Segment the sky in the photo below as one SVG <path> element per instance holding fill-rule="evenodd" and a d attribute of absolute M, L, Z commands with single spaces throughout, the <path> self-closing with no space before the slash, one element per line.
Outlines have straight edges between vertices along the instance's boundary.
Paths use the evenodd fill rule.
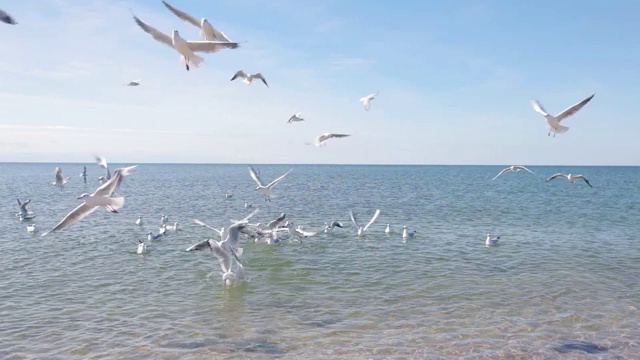
<path fill-rule="evenodd" d="M 198 18 L 206 17 L 213 26 L 241 45 L 236 49 L 201 55 L 206 59 L 199 68 L 186 71 L 177 52 L 151 38 L 134 23 L 132 15 L 168 34 L 175 28 L 185 39 L 199 40 L 199 30 L 171 14 L 159 0 L 25 0 L 0 3 L 0 8 L 12 15 L 19 25 L 0 24 L 0 105 L 0 162 L 89 162 L 98 153 L 114 163 L 407 164 L 640 165 L 640 125 L 635 112 L 640 85 L 639 1 L 543 0 L 534 1 L 486 0 L 429 1 L 299 0 L 168 1 L 172 5 Z M 596 97 L 579 112 L 563 122 L 571 130 L 554 138 L 547 136 L 546 120 L 531 108 L 531 99 L 538 99 L 549 113 L 556 113 L 594 93 Z M 239 70 L 262 73 L 270 87 L 259 82 L 249 85 L 229 79 Z M 324 148 L 309 146 L 316 136 L 326 132 L 351 134 L 347 138 L 330 140 Z M 378 90 L 379 95 L 366 112 L 358 99 Z M 290 115 L 301 111 L 305 121 L 287 125 Z M 131 80 L 141 80 L 141 87 L 123 86 Z"/>

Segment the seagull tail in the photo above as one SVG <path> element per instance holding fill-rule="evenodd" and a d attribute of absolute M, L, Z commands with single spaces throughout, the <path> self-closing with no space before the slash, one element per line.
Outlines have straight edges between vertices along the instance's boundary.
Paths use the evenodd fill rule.
<path fill-rule="evenodd" d="M 566 133 L 569 129 L 570 128 L 562 125 L 558 125 L 556 129 L 555 128 L 555 133 L 560 134 Z"/>
<path fill-rule="evenodd" d="M 124 197 L 116 197 L 114 198 L 109 198 L 111 199 L 111 203 L 110 206 L 115 210 L 117 210 L 123 207 L 125 202 L 125 201 Z"/>
<path fill-rule="evenodd" d="M 193 57 L 189 57 L 188 62 L 189 65 L 197 68 L 204 60 L 205 59 L 201 57 L 195 54 L 194 53 Z M 183 55 L 181 58 L 182 62 L 186 61 Z"/>

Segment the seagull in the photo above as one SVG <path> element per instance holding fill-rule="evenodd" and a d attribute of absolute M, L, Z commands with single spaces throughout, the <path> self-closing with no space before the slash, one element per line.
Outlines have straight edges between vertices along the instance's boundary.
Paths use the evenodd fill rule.
<path fill-rule="evenodd" d="M 403 231 L 402 235 L 403 239 L 412 238 L 415 234 L 418 231 L 409 231 L 407 230 L 407 226 L 403 226 Z"/>
<path fill-rule="evenodd" d="M 174 225 L 165 225 L 165 229 L 168 231 L 176 232 L 178 229 L 179 222 L 175 222 Z"/>
<path fill-rule="evenodd" d="M 592 94 L 592 95 L 581 101 L 569 107 L 560 113 L 554 116 L 546 112 L 542 106 L 537 100 L 533 100 L 532 103 L 533 109 L 544 116 L 549 126 L 549 130 L 548 137 L 553 131 L 554 137 L 557 133 L 561 134 L 567 132 L 570 128 L 559 124 L 561 121 L 570 116 L 574 114 L 578 111 L 590 101 L 596 94 Z"/>
<path fill-rule="evenodd" d="M 21 202 L 18 198 L 17 201 L 19 206 L 20 212 L 15 215 L 21 218 L 21 220 L 20 221 L 33 219 L 36 216 L 33 213 L 27 210 L 27 206 L 31 203 L 31 200 L 29 199 L 23 202 Z"/>
<path fill-rule="evenodd" d="M 35 233 L 37 231 L 36 224 L 30 224 L 29 226 L 28 224 L 26 228 L 28 233 Z"/>
<path fill-rule="evenodd" d="M 357 228 L 357 235 L 359 236 L 363 236 L 365 231 L 372 225 L 380 214 L 380 209 L 376 209 L 376 210 L 373 216 L 369 222 L 363 227 L 358 224 L 354 215 L 352 211 L 350 209 L 350 217 L 352 221 Z"/>
<path fill-rule="evenodd" d="M 385 234 L 390 235 L 392 231 L 391 230 L 390 224 L 386 224 L 385 233 Z"/>
<path fill-rule="evenodd" d="M 325 142 L 330 139 L 333 138 L 342 138 L 350 136 L 349 134 L 341 134 L 327 133 L 323 133 L 315 138 L 314 141 L 314 145 L 317 147 L 326 146 Z"/>
<path fill-rule="evenodd" d="M 253 81 L 255 79 L 260 79 L 268 88 L 268 85 L 261 73 L 250 74 L 246 74 L 243 70 L 238 70 L 231 79 L 231 81 L 232 81 L 238 78 L 243 78 L 243 82 L 250 85 Z"/>
<path fill-rule="evenodd" d="M 576 180 L 580 179 L 584 180 L 584 182 L 592 188 L 593 187 L 585 176 L 581 174 L 576 175 L 570 174 L 568 174 L 558 173 L 553 175 L 545 181 L 549 181 L 560 177 L 566 178 L 569 182 L 573 183 Z"/>
<path fill-rule="evenodd" d="M 83 177 L 83 180 L 86 185 L 87 178 L 87 174 L 86 170 L 87 172 L 86 166 L 83 167 L 83 172 L 78 176 Z"/>
<path fill-rule="evenodd" d="M 84 193 L 77 199 L 82 199 L 83 203 L 70 212 L 51 230 L 41 235 L 44 236 L 52 232 L 62 229 L 79 221 L 90 214 L 98 208 L 96 207 L 104 207 L 112 213 L 117 213 L 117 210 L 123 207 L 124 203 L 124 197 L 111 197 L 119 181 L 123 175 L 121 171 L 117 170 L 111 180 L 102 185 L 92 194 Z"/>
<path fill-rule="evenodd" d="M 228 199 L 233 197 L 233 194 L 231 193 L 225 193 L 225 198 Z"/>
<path fill-rule="evenodd" d="M 285 212 L 284 214 L 283 212 L 279 217 L 271 221 L 267 224 L 267 228 L 271 230 L 274 230 L 278 228 L 281 223 L 285 220 L 286 216 Z"/>
<path fill-rule="evenodd" d="M 234 49 L 238 47 L 238 43 L 226 41 L 212 41 L 208 40 L 202 41 L 187 41 L 182 38 L 177 30 L 174 29 L 171 36 L 161 32 L 147 24 L 143 22 L 134 15 L 133 17 L 135 21 L 143 30 L 149 34 L 156 40 L 170 47 L 174 48 L 177 52 L 181 54 L 181 58 L 185 63 L 186 70 L 189 71 L 191 65 L 198 67 L 200 63 L 204 61 L 203 58 L 195 54 L 195 52 L 201 52 L 212 53 L 227 48 Z"/>
<path fill-rule="evenodd" d="M 147 246 L 144 241 L 140 240 L 138 240 L 139 242 L 138 244 L 136 253 L 140 255 L 141 254 L 143 254 L 147 252 Z"/>
<path fill-rule="evenodd" d="M 500 236 L 495 236 L 497 237 L 492 238 L 490 234 L 487 234 L 486 241 L 486 247 L 491 247 L 489 246 L 497 245 L 500 239 Z"/>
<path fill-rule="evenodd" d="M 101 177 L 98 177 L 99 184 L 101 185 L 105 183 L 106 181 L 107 183 L 107 179 L 103 176 L 99 176 Z"/>
<path fill-rule="evenodd" d="M 201 29 L 201 36 L 203 40 L 214 41 L 219 41 L 230 42 L 229 38 L 223 33 L 213 28 L 206 18 L 203 18 L 199 21 L 188 13 L 182 11 L 177 9 L 166 2 L 162 1 L 163 3 L 170 11 L 181 19 Z"/>
<path fill-rule="evenodd" d="M 150 241 L 155 240 L 161 237 L 162 235 L 163 234 L 158 234 L 154 235 L 150 230 L 147 234 L 147 240 Z"/>
<path fill-rule="evenodd" d="M 64 184 L 66 184 L 69 177 L 64 178 L 60 167 L 56 167 L 55 170 L 55 182 L 52 182 L 51 185 L 54 186 L 60 187 L 61 191 L 64 187 Z"/>
<path fill-rule="evenodd" d="M 260 190 L 265 196 L 265 200 L 271 201 L 271 195 L 272 197 L 271 189 L 286 177 L 292 170 L 291 169 L 265 186 L 260 179 L 257 173 L 253 167 L 249 166 L 249 171 L 252 178 L 257 184 L 256 190 Z"/>
<path fill-rule="evenodd" d="M 289 236 L 295 236 L 299 238 L 300 239 L 309 237 L 313 236 L 317 234 L 316 232 L 311 232 L 305 231 L 300 225 L 296 228 L 293 227 L 293 223 L 289 223 L 288 225 L 287 223 L 287 229 L 289 233 Z"/>
<path fill-rule="evenodd" d="M 517 172 L 524 170 L 533 174 L 535 174 L 533 172 L 524 166 L 518 165 L 512 165 L 500 171 L 492 180 L 494 180 L 503 174 L 510 171 Z"/>
<path fill-rule="evenodd" d="M 246 201 L 245 201 L 244 205 L 245 209 L 251 208 L 253 206 L 252 203 L 250 203 Z"/>
<path fill-rule="evenodd" d="M 371 94 L 361 98 L 359 101 L 363 103 L 364 107 L 365 110 L 368 111 L 370 107 L 370 101 L 374 99 L 380 93 L 378 92 Z"/>
<path fill-rule="evenodd" d="M 136 225 L 140 226 L 144 225 L 143 224 L 142 216 L 139 216 L 137 220 L 135 222 Z"/>
<path fill-rule="evenodd" d="M 17 24 L 17 23 L 9 14 L 2 10 L 0 10 L 0 21 L 4 22 L 5 23 L 13 25 Z"/>
<path fill-rule="evenodd" d="M 109 180 L 111 177 L 111 175 L 106 158 L 102 157 L 98 155 L 94 155 L 96 162 L 97 165 L 106 170 L 106 177 L 104 177 L 105 180 Z"/>
<path fill-rule="evenodd" d="M 140 84 L 140 80 L 135 80 L 131 81 L 128 83 L 124 85 L 126 86 L 139 86 Z"/>
<path fill-rule="evenodd" d="M 304 121 L 305 120 L 301 117 L 301 113 L 297 113 L 293 115 L 292 115 L 287 122 L 288 123 Z"/>
<path fill-rule="evenodd" d="M 334 220 L 329 224 L 325 223 L 324 233 L 325 231 L 325 233 L 332 232 L 333 232 L 335 227 L 342 228 L 343 228 L 343 225 L 339 222 Z"/>

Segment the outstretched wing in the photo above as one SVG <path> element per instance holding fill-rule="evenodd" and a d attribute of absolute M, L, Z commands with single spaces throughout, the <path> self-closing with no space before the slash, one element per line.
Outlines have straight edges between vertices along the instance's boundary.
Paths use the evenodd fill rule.
<path fill-rule="evenodd" d="M 532 102 L 532 106 L 535 111 L 541 114 L 546 117 L 548 114 L 541 105 L 538 100 L 533 100 Z"/>
<path fill-rule="evenodd" d="M 99 187 L 93 194 L 95 196 L 111 196 L 117 187 L 120 180 L 121 180 L 122 174 L 120 171 L 116 171 L 110 179 Z"/>
<path fill-rule="evenodd" d="M 189 252 L 194 251 L 204 250 L 205 249 L 210 248 L 210 244 L 208 239 L 201 242 L 195 244 L 187 248 L 185 251 Z"/>
<path fill-rule="evenodd" d="M 349 211 L 351 220 L 357 228 L 360 228 L 360 226 L 359 226 L 355 217 L 352 210 Z"/>
<path fill-rule="evenodd" d="M 71 225 L 81 220 L 93 212 L 97 209 L 97 207 L 93 207 L 83 203 L 77 207 L 69 213 L 51 230 L 41 235 L 42 237 L 50 233 Z"/>
<path fill-rule="evenodd" d="M 173 48 L 172 37 L 164 33 L 163 33 L 142 21 L 134 15 L 133 17 L 138 26 L 153 37 L 156 40 L 168 46 Z"/>
<path fill-rule="evenodd" d="M 499 172 L 492 180 L 494 180 L 506 172 L 510 171 L 511 169 L 512 168 L 508 167 L 504 169 Z"/>
<path fill-rule="evenodd" d="M 278 183 L 284 179 L 293 169 L 288 170 L 286 173 L 275 179 L 270 183 L 266 186 L 269 188 L 271 188 L 273 187 Z"/>
<path fill-rule="evenodd" d="M 562 177 L 567 178 L 567 175 L 566 175 L 562 173 L 557 173 L 553 175 L 546 180 L 547 181 L 549 181 L 559 177 Z"/>
<path fill-rule="evenodd" d="M 208 225 L 201 221 L 197 219 L 193 219 L 193 222 L 197 224 L 205 227 L 211 230 L 217 231 L 218 235 L 221 235 L 221 230 L 219 230 L 213 227 Z M 187 251 L 189 251 L 188 249 Z"/>
<path fill-rule="evenodd" d="M 524 166 L 518 165 L 520 166 L 516 166 L 516 168 L 518 168 L 522 170 L 524 170 L 533 174 L 535 174 L 535 173 Z"/>
<path fill-rule="evenodd" d="M 231 81 L 232 81 L 238 78 L 238 77 L 245 78 L 247 77 L 247 74 L 242 70 L 238 70 L 233 76 L 231 79 Z"/>
<path fill-rule="evenodd" d="M 585 181 L 587 184 L 588 185 L 592 188 L 594 187 L 590 184 L 590 183 L 587 178 L 582 175 L 580 175 L 576 176 L 577 179 L 581 179 Z"/>
<path fill-rule="evenodd" d="M 260 79 L 268 88 L 268 84 L 266 80 L 261 73 L 257 73 L 252 75 L 252 77 L 256 79 Z"/>
<path fill-rule="evenodd" d="M 263 184 L 254 168 L 251 166 L 249 166 L 249 169 L 250 175 L 252 178 L 257 184 L 257 185 L 262 187 L 263 185 Z"/>
<path fill-rule="evenodd" d="M 376 210 L 372 218 L 369 222 L 364 228 L 363 230 L 367 230 L 369 226 L 370 227 L 373 224 L 380 214 L 380 209 L 376 209 Z"/>
<path fill-rule="evenodd" d="M 200 52 L 211 53 L 219 51 L 226 48 L 233 49 L 237 48 L 239 46 L 237 42 L 215 41 L 186 41 L 188 47 L 194 52 Z"/>
<path fill-rule="evenodd" d="M 587 104 L 595 95 L 596 94 L 592 94 L 592 95 L 581 101 L 569 107 L 557 115 L 556 118 L 559 122 L 565 118 L 566 118 L 574 114 Z"/>
<path fill-rule="evenodd" d="M 189 14 L 174 7 L 169 4 L 165 1 L 161 1 L 168 9 L 170 11 L 178 17 L 183 20 L 199 28 L 201 27 L 200 21 L 199 21 L 195 18 Z"/>

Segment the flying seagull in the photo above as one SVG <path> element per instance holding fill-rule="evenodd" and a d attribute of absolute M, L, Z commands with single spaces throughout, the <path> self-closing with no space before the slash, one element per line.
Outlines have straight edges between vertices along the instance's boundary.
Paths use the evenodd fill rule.
<path fill-rule="evenodd" d="M 549 126 L 548 136 L 553 132 L 555 137 L 556 134 L 561 134 L 567 132 L 570 128 L 559 124 L 561 121 L 569 117 L 577 112 L 589 102 L 596 94 L 592 94 L 592 95 L 581 101 L 569 107 L 560 113 L 554 116 L 546 112 L 538 100 L 533 100 L 532 103 L 533 109 L 544 116 Z"/>
<path fill-rule="evenodd" d="M 253 167 L 249 166 L 249 172 L 251 177 L 257 184 L 256 190 L 260 190 L 265 196 L 265 200 L 271 201 L 271 195 L 272 197 L 271 189 L 286 177 L 292 170 L 292 168 L 284 174 L 274 180 L 266 185 L 263 184 L 257 173 Z"/>
<path fill-rule="evenodd" d="M 9 14 L 4 11 L 0 9 L 0 21 L 4 22 L 5 23 L 13 25 L 17 24 L 17 23 Z"/>
<path fill-rule="evenodd" d="M 317 147 L 326 146 L 325 142 L 330 139 L 333 138 L 342 138 L 350 136 L 349 134 L 341 134 L 327 133 L 323 133 L 315 138 L 314 141 L 314 145 Z"/>
<path fill-rule="evenodd" d="M 585 176 L 581 174 L 576 175 L 570 174 L 569 174 L 558 173 L 553 175 L 545 181 L 549 181 L 560 177 L 565 178 L 572 183 L 576 181 L 574 180 L 582 179 L 585 183 L 591 187 L 593 187 Z"/>
<path fill-rule="evenodd" d="M 297 113 L 293 115 L 292 115 L 287 122 L 288 123 L 304 121 L 305 120 L 301 117 L 301 113 Z"/>
<path fill-rule="evenodd" d="M 524 166 L 518 165 L 512 165 L 500 171 L 492 180 L 494 180 L 503 174 L 510 171 L 517 172 L 524 170 L 533 174 L 535 174 L 533 172 Z"/>
<path fill-rule="evenodd" d="M 371 94 L 361 98 L 359 101 L 363 103 L 364 107 L 364 109 L 368 111 L 370 107 L 370 101 L 374 99 L 380 93 L 378 92 Z"/>
<path fill-rule="evenodd" d="M 83 168 L 83 171 L 79 176 L 83 178 L 84 183 L 86 184 L 87 174 L 87 170 L 85 165 Z"/>
<path fill-rule="evenodd" d="M 62 229 L 79 221 L 90 214 L 98 208 L 96 207 L 105 207 L 109 212 L 116 213 L 124 204 L 124 197 L 111 197 L 122 175 L 121 171 L 117 170 L 109 181 L 102 185 L 92 194 L 84 193 L 77 199 L 82 199 L 83 203 L 70 212 L 51 230 L 41 235 L 44 236 L 52 232 Z"/>
<path fill-rule="evenodd" d="M 128 83 L 124 85 L 128 86 L 139 86 L 141 81 L 139 80 L 133 80 Z"/>
<path fill-rule="evenodd" d="M 208 40 L 202 41 L 187 41 L 180 36 L 178 30 L 173 30 L 172 35 L 170 36 L 158 30 L 143 22 L 134 15 L 133 17 L 136 23 L 146 32 L 152 36 L 155 40 L 175 49 L 179 53 L 181 54 L 181 60 L 185 62 L 186 71 L 190 71 L 190 65 L 197 67 L 205 60 L 203 58 L 195 54 L 195 52 L 200 52 L 211 53 L 219 51 L 226 48 L 234 49 L 238 47 L 238 43 L 225 41 L 212 41 Z"/>
<path fill-rule="evenodd" d="M 243 82 L 250 85 L 253 81 L 255 79 L 259 79 L 268 87 L 267 81 L 264 78 L 261 73 L 250 74 L 246 74 L 243 70 L 238 70 L 231 79 L 231 81 L 232 81 L 238 78 L 243 78 Z"/>
<path fill-rule="evenodd" d="M 229 38 L 223 33 L 217 30 L 210 24 L 206 18 L 203 18 L 199 21 L 191 15 L 172 6 L 165 1 L 162 1 L 165 6 L 174 14 L 184 21 L 193 25 L 201 29 L 201 39 L 209 41 L 219 41 L 230 42 Z"/>
<path fill-rule="evenodd" d="M 369 222 L 363 227 L 359 225 L 352 211 L 350 209 L 350 217 L 357 229 L 357 235 L 359 236 L 363 236 L 365 231 L 373 224 L 380 214 L 380 209 L 376 209 L 376 210 L 373 216 Z"/>
<path fill-rule="evenodd" d="M 19 217 L 23 220 L 30 220 L 36 217 L 34 216 L 32 212 L 31 212 L 27 210 L 27 206 L 31 203 L 30 199 L 26 200 L 23 202 L 20 201 L 20 199 L 16 199 L 19 206 L 20 212 L 15 215 Z"/>
<path fill-rule="evenodd" d="M 62 171 L 60 167 L 56 167 L 55 170 L 55 181 L 50 184 L 54 186 L 60 187 L 61 191 L 64 187 L 64 184 L 66 184 L 69 177 L 63 177 Z"/>

